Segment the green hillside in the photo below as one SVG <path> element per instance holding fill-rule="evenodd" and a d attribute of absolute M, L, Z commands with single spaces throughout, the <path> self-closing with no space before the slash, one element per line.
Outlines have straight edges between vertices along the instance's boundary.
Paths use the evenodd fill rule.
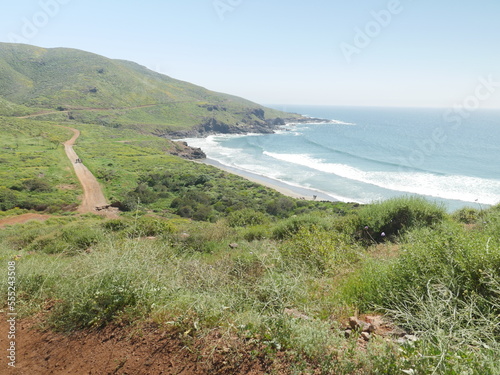
<path fill-rule="evenodd" d="M 0 44 L 0 265 L 0 310 L 19 320 L 22 344 L 16 373 L 33 373 L 42 359 L 46 373 L 65 371 L 75 364 L 74 352 L 91 349 L 78 373 L 92 373 L 155 374 L 171 370 L 172 357 L 182 359 L 185 370 L 195 374 L 389 374 L 446 374 L 499 375 L 500 367 L 500 205 L 486 209 L 465 208 L 449 215 L 444 208 L 421 198 L 403 197 L 366 205 L 296 199 L 205 164 L 184 160 L 189 147 L 159 136 L 215 132 L 272 131 L 273 125 L 290 116 L 238 98 L 214 92 L 149 71 L 134 63 L 109 59 L 73 49 L 44 49 L 22 45 Z M 116 217 L 77 212 L 84 191 L 62 144 L 74 134 L 69 127 L 81 132 L 73 148 L 99 183 Z M 12 327 L 5 316 L 2 333 Z M 144 358 L 135 355 L 140 345 Z"/>
<path fill-rule="evenodd" d="M 191 130 L 202 133 L 213 132 L 271 131 L 272 125 L 282 123 L 284 118 L 298 118 L 299 116 L 274 110 L 237 97 L 219 93 L 154 72 L 133 62 L 111 59 L 79 50 L 63 48 L 47 49 L 26 45 L 0 43 L 0 115 L 17 116 L 49 112 L 43 119 L 49 119 L 99 124 L 117 128 L 122 127 L 139 129 L 146 132 L 164 133 Z M 49 113 L 57 111 L 62 113 Z"/>

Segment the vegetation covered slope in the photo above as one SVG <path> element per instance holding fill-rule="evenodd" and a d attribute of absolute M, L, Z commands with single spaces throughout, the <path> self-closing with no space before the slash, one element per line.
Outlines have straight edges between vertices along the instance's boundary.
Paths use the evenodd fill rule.
<path fill-rule="evenodd" d="M 113 219 L 72 213 L 81 192 L 60 144 L 72 134 L 50 122 L 2 117 L 0 121 L 1 217 L 37 209 L 57 213 L 44 223 L 32 222 L 0 229 L 0 263 L 16 262 L 16 310 L 22 320 L 35 316 L 47 328 L 64 332 L 99 331 L 105 327 L 153 324 L 171 333 L 194 353 L 222 351 L 221 362 L 236 370 L 240 361 L 258 360 L 268 364 L 267 373 L 373 374 L 428 373 L 497 374 L 500 369 L 499 321 L 500 271 L 499 206 L 486 210 L 464 209 L 450 216 L 440 207 L 421 199 L 403 198 L 363 207 L 344 204 L 296 200 L 209 166 L 187 161 L 166 153 L 171 144 L 168 140 L 126 129 L 118 129 L 88 124 L 77 124 L 82 134 L 76 147 L 79 154 L 102 183 L 109 199 L 122 205 L 121 218 Z M 378 330 L 365 342 L 356 332 L 345 337 L 347 317 L 356 314 L 383 314 L 417 341 L 402 340 Z M 7 271 L 0 274 L 3 300 L 7 301 Z M 205 341 L 202 350 L 192 343 Z M 123 366 L 137 365 L 124 361 Z"/>
<path fill-rule="evenodd" d="M 19 319 L 49 329 L 89 337 L 110 328 L 113 336 L 133 326 L 132 342 L 142 334 L 139 328 L 153 323 L 163 337 L 174 337 L 182 351 L 189 350 L 197 362 L 214 363 L 210 373 L 239 374 L 242 362 L 260 361 L 264 367 L 261 373 L 296 374 L 500 374 L 500 205 L 489 209 L 463 209 L 449 216 L 443 208 L 419 198 L 400 198 L 367 206 L 297 200 L 203 164 L 189 162 L 171 154 L 182 146 L 152 135 L 195 128 L 216 131 L 268 120 L 269 111 L 237 98 L 216 94 L 148 71 L 132 63 L 110 60 L 74 50 L 46 50 L 27 46 L 1 45 L 0 188 L 0 219 L 32 210 L 54 213 L 47 221 L 18 224 L 0 229 L 0 298 L 3 311 L 13 307 Z M 119 219 L 74 213 L 82 191 L 60 144 L 71 136 L 69 130 L 53 126 L 65 121 L 82 132 L 74 149 L 101 183 L 109 200 L 122 208 Z M 112 349 L 102 366 L 115 366 L 105 371 L 154 374 L 150 363 L 117 356 Z M 52 373 L 62 364 L 50 358 L 56 342 L 43 340 L 32 345 Z M 345 328 L 351 314 L 368 321 L 367 315 L 384 315 L 385 322 L 362 333 L 363 323 Z M 163 346 L 146 348 L 167 366 L 172 353 Z M 96 371 L 90 361 L 82 371 Z M 20 118 L 41 111 L 46 115 Z M 15 281 L 6 271 L 15 268 Z M 146 75 L 145 87 L 137 83 Z M 7 287 L 15 285 L 14 296 Z"/>
<path fill-rule="evenodd" d="M 239 132 L 249 130 L 269 131 L 273 124 L 282 123 L 281 118 L 295 118 L 299 116 L 266 108 L 241 98 L 216 92 L 154 72 L 133 62 L 109 59 L 92 53 L 66 48 L 47 49 L 26 45 L 0 43 L 0 115 L 23 115 L 29 112 L 35 113 L 41 109 L 64 112 L 55 118 L 59 120 L 69 119 L 89 123 L 96 123 L 116 127 L 126 126 L 160 134 L 171 131 L 188 130 Z"/>

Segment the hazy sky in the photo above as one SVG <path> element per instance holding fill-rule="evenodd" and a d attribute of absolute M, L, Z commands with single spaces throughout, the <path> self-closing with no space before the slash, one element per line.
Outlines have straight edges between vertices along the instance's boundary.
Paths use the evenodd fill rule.
<path fill-rule="evenodd" d="M 18 41 L 43 47 L 69 47 L 85 50 L 109 57 L 135 61 L 156 71 L 218 91 L 238 95 L 262 104 L 299 104 L 448 107 L 469 101 L 473 106 L 476 97 L 481 107 L 500 107 L 500 1 L 496 0 L 382 0 L 133 0 L 21 0 L 3 2 L 0 17 L 0 42 Z"/>

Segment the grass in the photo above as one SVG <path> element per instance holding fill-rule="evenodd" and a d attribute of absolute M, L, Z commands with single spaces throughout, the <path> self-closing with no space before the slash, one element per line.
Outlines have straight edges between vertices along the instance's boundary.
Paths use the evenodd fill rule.
<path fill-rule="evenodd" d="M 492 238 L 488 232 L 494 230 L 492 221 L 471 229 L 447 216 L 431 227 L 417 226 L 393 238 L 401 250 L 398 255 L 387 261 L 371 255 L 376 247 L 360 241 L 347 225 L 343 232 L 330 214 L 310 226 L 311 219 L 300 221 L 299 229 L 283 240 L 263 239 L 244 240 L 248 229 L 232 225 L 224 219 L 214 223 L 174 219 L 166 221 L 152 217 L 104 219 L 89 215 L 81 218 L 50 219 L 44 223 L 28 223 L 1 231 L 0 242 L 6 250 L 2 255 L 5 261 L 18 254 L 19 310 L 24 316 L 39 311 L 49 301 L 58 301 L 44 319 L 48 327 L 63 331 L 99 328 L 117 321 L 124 323 L 140 320 L 152 320 L 162 325 L 172 325 L 187 335 L 202 336 L 216 329 L 259 342 L 271 357 L 276 352 L 286 353 L 290 361 L 290 369 L 299 373 L 318 371 L 325 373 L 412 373 L 496 373 L 498 369 L 500 323 L 498 319 L 500 286 L 498 237 Z M 331 316 L 346 317 L 356 311 L 363 312 L 379 311 L 418 337 L 418 341 L 401 344 L 373 339 L 364 351 L 359 351 L 355 340 L 344 338 L 338 319 L 332 320 Z M 270 234 L 284 224 L 279 221 L 267 224 Z M 290 308 L 310 318 L 298 318 L 286 313 Z M 61 251 L 55 252 L 52 241 L 62 241 Z M 496 216 L 497 208 L 484 212 L 485 217 Z M 376 246 L 394 246 L 394 241 Z M 230 249 L 228 243 L 237 243 L 238 247 Z M 352 214 L 363 216 L 363 209 Z M 40 241 L 49 236 L 50 242 Z"/>
<path fill-rule="evenodd" d="M 340 291 L 340 299 L 350 301 L 362 311 L 378 310 L 385 313 L 401 326 L 417 335 L 419 339 L 416 343 L 403 346 L 402 356 L 407 366 L 415 373 L 477 373 L 494 374 L 498 372 L 500 325 L 499 315 L 500 247 L 497 223 L 492 220 L 483 222 L 483 227 L 470 228 L 456 222 L 446 221 L 436 226 L 415 228 L 399 238 L 400 256 L 384 262 L 367 258 L 357 270 L 346 279 Z M 484 218 L 496 217 L 497 207 L 483 213 Z"/>
<path fill-rule="evenodd" d="M 104 219 L 95 215 L 66 216 L 4 228 L 0 232 L 1 262 L 17 259 L 19 313 L 24 317 L 42 313 L 45 326 L 57 331 L 96 330 L 110 324 L 150 321 L 174 327 L 186 337 L 208 337 L 214 329 L 253 343 L 270 359 L 283 354 L 290 373 L 358 374 L 363 373 L 400 374 L 403 370 L 407 373 L 498 373 L 499 346 L 500 240 L 500 211 L 498 206 L 485 210 L 461 210 L 449 216 L 441 207 L 421 199 L 404 197 L 362 207 L 350 205 L 295 200 L 263 187 L 202 164 L 185 161 L 167 154 L 174 145 L 171 141 L 127 130 L 79 123 L 82 135 L 75 149 L 105 187 L 108 199 L 130 207 L 119 219 Z M 50 122 L 3 118 L 0 124 L 2 133 L 3 189 L 17 199 L 12 210 L 0 212 L 2 216 L 27 212 L 18 202 L 36 202 L 42 199 L 55 211 L 77 200 L 78 189 L 62 190 L 62 183 L 77 185 L 60 143 L 71 136 Z M 404 344 L 374 338 L 360 351 L 357 339 L 345 339 L 341 326 L 347 317 L 359 313 L 380 313 L 419 338 Z"/>
<path fill-rule="evenodd" d="M 51 124 L 41 124 L 31 121 L 0 117 L 0 210 L 8 210 L 16 207 L 28 209 L 59 211 L 76 207 L 78 196 L 82 193 L 70 162 L 67 158 L 61 143 L 71 137 L 70 132 L 56 127 Z"/>

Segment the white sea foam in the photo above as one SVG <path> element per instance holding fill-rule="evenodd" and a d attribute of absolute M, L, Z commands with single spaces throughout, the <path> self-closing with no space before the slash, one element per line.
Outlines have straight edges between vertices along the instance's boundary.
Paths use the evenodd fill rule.
<path fill-rule="evenodd" d="M 330 124 L 341 125 L 351 126 L 355 126 L 358 124 L 354 123 L 346 122 L 338 120 L 326 120 L 328 121 L 314 122 L 299 122 L 301 123 L 297 122 L 286 123 L 285 127 L 286 126 L 290 126 L 307 124 L 308 125 L 326 125 Z"/>
<path fill-rule="evenodd" d="M 500 180 L 488 179 L 457 175 L 438 175 L 430 173 L 416 172 L 396 172 L 366 171 L 344 164 L 328 163 L 323 160 L 314 158 L 306 154 L 284 154 L 265 152 L 263 154 L 278 160 L 303 166 L 326 173 L 391 190 L 412 193 L 440 198 L 471 202 L 478 202 L 484 204 L 497 204 L 500 200 Z"/>
<path fill-rule="evenodd" d="M 296 188 L 303 188 L 323 194 L 330 197 L 334 200 L 349 202 L 368 203 L 341 195 L 316 189 L 310 186 L 305 186 L 285 179 L 286 175 L 283 172 L 271 165 L 265 165 L 252 162 L 251 158 L 241 149 L 229 148 L 223 146 L 219 143 L 225 139 L 238 137 L 238 135 L 212 135 L 205 138 L 196 138 L 182 139 L 192 147 L 199 147 L 213 160 L 227 167 L 233 168 L 237 170 L 255 175 L 259 175 Z"/>
<path fill-rule="evenodd" d="M 186 141 L 189 146 L 197 148 L 201 148 L 207 155 L 218 155 L 224 157 L 232 157 L 237 155 L 243 150 L 239 149 L 228 148 L 221 146 L 220 141 L 229 137 L 226 135 L 211 135 L 205 138 L 194 138 L 184 139 L 180 141 Z"/>
<path fill-rule="evenodd" d="M 357 124 L 353 123 L 345 122 L 337 120 L 331 120 L 329 123 L 341 125 L 345 125 L 354 126 Z"/>
<path fill-rule="evenodd" d="M 205 138 L 196 138 L 184 139 L 183 141 L 187 142 L 189 146 L 201 148 L 206 154 L 210 158 L 226 166 L 239 169 L 248 172 L 262 175 L 277 180 L 283 177 L 283 174 L 275 168 L 264 165 L 260 165 L 256 163 L 251 163 L 251 157 L 246 153 L 244 149 L 224 147 L 220 144 L 224 139 L 240 137 L 239 135 L 212 135 Z"/>

